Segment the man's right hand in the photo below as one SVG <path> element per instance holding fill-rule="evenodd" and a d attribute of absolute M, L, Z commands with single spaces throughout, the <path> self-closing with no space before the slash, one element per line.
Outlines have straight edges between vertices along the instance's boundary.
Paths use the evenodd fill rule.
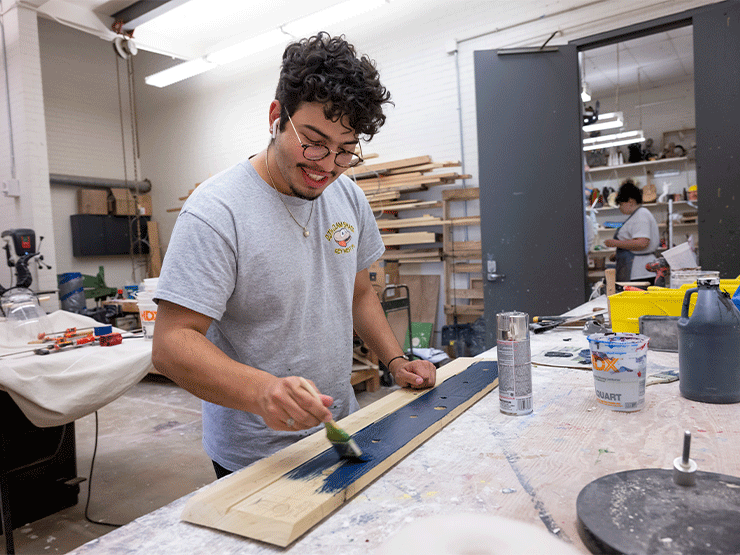
<path fill-rule="evenodd" d="M 275 377 L 264 390 L 259 400 L 260 414 L 268 427 L 282 431 L 294 431 L 312 428 L 332 419 L 332 414 L 328 409 L 333 403 L 333 398 L 322 394 L 318 394 L 318 399 L 306 390 L 302 382 L 303 378 L 295 377 L 279 378 Z M 305 380 L 315 389 L 315 385 L 310 380 Z"/>

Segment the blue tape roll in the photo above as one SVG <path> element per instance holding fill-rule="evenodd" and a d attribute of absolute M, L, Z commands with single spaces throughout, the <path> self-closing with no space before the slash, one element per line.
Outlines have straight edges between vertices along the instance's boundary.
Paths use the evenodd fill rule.
<path fill-rule="evenodd" d="M 102 326 L 96 327 L 94 329 L 94 336 L 98 336 L 107 335 L 111 333 L 112 333 L 112 328 L 111 324 L 106 326 Z"/>

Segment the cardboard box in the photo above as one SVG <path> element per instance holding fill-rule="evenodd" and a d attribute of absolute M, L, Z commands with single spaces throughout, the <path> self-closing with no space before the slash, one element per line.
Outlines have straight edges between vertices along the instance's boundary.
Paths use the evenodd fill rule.
<path fill-rule="evenodd" d="M 376 261 L 368 268 L 370 281 L 375 286 L 376 286 L 381 292 L 385 285 L 385 276 L 384 269 L 381 265 L 381 261 Z"/>
<path fill-rule="evenodd" d="M 372 264 L 368 269 L 371 283 L 375 286 L 376 292 L 381 295 L 386 286 L 399 283 L 399 265 L 398 261 L 389 261 L 379 260 Z M 389 296 L 391 299 L 395 293 Z"/>
<path fill-rule="evenodd" d="M 140 194 L 138 197 L 137 207 L 139 215 L 152 216 L 152 201 L 151 196 L 148 192 L 144 194 Z"/>
<path fill-rule="evenodd" d="M 108 191 L 103 189 L 84 189 L 80 188 L 77 190 L 78 214 L 108 215 Z"/>
<path fill-rule="evenodd" d="M 133 196 L 130 190 L 126 188 L 111 188 L 108 197 L 108 203 L 109 213 L 113 215 L 130 216 L 136 214 L 136 208 Z"/>

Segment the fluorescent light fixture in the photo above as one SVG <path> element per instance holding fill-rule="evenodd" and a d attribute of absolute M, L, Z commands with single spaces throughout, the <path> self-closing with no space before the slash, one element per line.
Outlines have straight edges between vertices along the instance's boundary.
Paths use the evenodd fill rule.
<path fill-rule="evenodd" d="M 657 171 L 653 174 L 655 179 L 663 178 L 672 177 L 680 175 L 680 172 L 677 170 L 665 170 L 661 171 Z"/>
<path fill-rule="evenodd" d="M 362 14 L 388 3 L 388 0 L 348 0 L 346 1 L 283 25 L 283 30 L 297 37 L 301 37 L 310 35 L 331 25 Z"/>
<path fill-rule="evenodd" d="M 636 143 L 646 141 L 642 130 L 637 131 L 631 131 L 584 139 L 583 144 L 583 150 L 586 151 Z"/>
<path fill-rule="evenodd" d="M 252 54 L 260 52 L 277 45 L 286 43 L 290 38 L 288 35 L 279 29 L 274 29 L 221 49 L 206 55 L 206 59 L 210 62 L 220 65 L 224 65 L 246 57 Z"/>
<path fill-rule="evenodd" d="M 581 97 L 582 102 L 589 102 L 591 99 L 590 88 L 586 82 L 584 82 L 582 86 Z"/>
<path fill-rule="evenodd" d="M 146 84 L 161 88 L 205 72 L 216 67 L 216 64 L 208 61 L 204 58 L 197 58 L 177 65 L 149 76 L 144 77 Z"/>
<path fill-rule="evenodd" d="M 203 57 L 189 61 L 145 78 L 147 84 L 159 87 L 163 87 L 202 73 L 220 65 L 224 65 L 267 49 L 278 44 L 285 43 L 289 35 L 296 37 L 308 36 L 335 23 L 360 15 L 390 2 L 390 0 L 349 0 L 285 24 L 281 27 L 227 46 L 210 53 Z"/>
<path fill-rule="evenodd" d="M 602 130 L 619 128 L 623 127 L 624 123 L 623 112 L 616 112 L 612 113 L 599 114 L 597 122 L 583 126 L 583 131 L 590 132 Z"/>

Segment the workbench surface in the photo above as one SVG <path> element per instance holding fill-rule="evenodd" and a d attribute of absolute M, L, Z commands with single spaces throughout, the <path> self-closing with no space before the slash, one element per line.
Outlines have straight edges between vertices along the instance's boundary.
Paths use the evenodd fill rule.
<path fill-rule="evenodd" d="M 635 413 L 614 412 L 597 404 L 590 367 L 576 364 L 570 367 L 533 364 L 534 413 L 524 416 L 508 416 L 500 412 L 497 389 L 486 396 L 286 549 L 180 521 L 180 515 L 189 495 L 77 549 L 74 554 L 128 553 L 167 554 L 275 553 L 341 555 L 373 553 L 388 539 L 411 522 L 426 516 L 483 513 L 516 519 L 545 529 L 583 553 L 589 553 L 577 533 L 576 498 L 581 489 L 596 478 L 619 471 L 644 468 L 672 469 L 673 461 L 681 453 L 684 430 L 693 434 L 691 456 L 700 470 L 740 476 L 740 404 L 716 405 L 688 401 L 679 395 L 678 381 L 647 386 L 645 408 Z M 541 360 L 547 350 L 589 348 L 583 331 L 558 329 L 532 337 L 533 360 Z M 651 351 L 648 355 L 648 375 L 677 369 L 678 354 Z M 567 365 L 563 358 L 554 358 L 554 364 Z"/>

